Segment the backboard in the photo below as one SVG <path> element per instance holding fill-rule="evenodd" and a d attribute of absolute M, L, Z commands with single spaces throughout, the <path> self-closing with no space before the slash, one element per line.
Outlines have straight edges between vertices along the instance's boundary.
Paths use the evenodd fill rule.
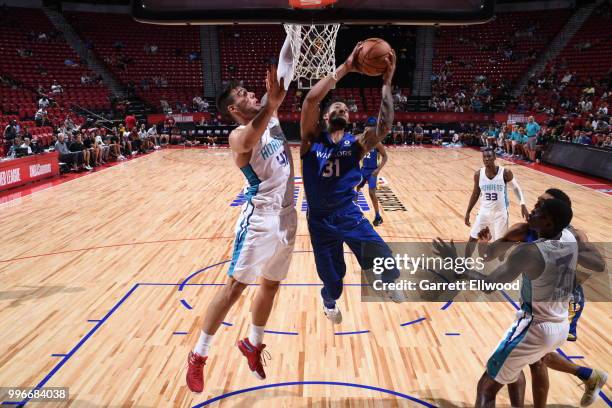
<path fill-rule="evenodd" d="M 495 0 L 233 0 L 226 2 L 215 0 L 132 0 L 132 15 L 137 21 L 162 24 L 252 24 L 275 23 L 310 24 L 328 24 L 332 23 L 359 24 L 465 24 L 486 22 L 493 17 Z"/>

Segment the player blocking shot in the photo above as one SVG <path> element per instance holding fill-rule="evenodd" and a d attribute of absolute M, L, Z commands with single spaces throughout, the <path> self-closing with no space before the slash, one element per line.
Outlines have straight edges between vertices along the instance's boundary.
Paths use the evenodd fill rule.
<path fill-rule="evenodd" d="M 354 201 L 356 194 L 354 188 L 361 182 L 360 160 L 386 137 L 392 127 L 394 111 L 391 85 L 396 63 L 395 54 L 389 46 L 383 57 L 384 65 L 380 71 L 383 81 L 381 106 L 376 127 L 367 128 L 363 134 L 354 135 L 347 131 L 350 121 L 348 106 L 342 101 L 332 102 L 321 111 L 321 103 L 332 88 L 348 73 L 362 71 L 357 67 L 365 65 L 358 62 L 365 43 L 359 43 L 345 62 L 337 68 L 335 76 L 331 75 L 320 80 L 307 95 L 303 104 L 301 116 L 301 152 L 304 188 L 308 202 L 307 220 L 318 274 L 323 283 L 321 294 L 324 313 L 335 325 L 342 321 L 342 315 L 337 303 L 342 293 L 346 267 L 342 244 L 347 243 L 363 270 L 372 268 L 372 257 L 391 257 L 391 250 L 374 229 Z M 382 275 L 383 282 L 392 282 L 400 275 L 396 267 L 385 271 Z M 387 292 L 393 301 L 402 301 L 401 294 L 396 292 Z"/>
<path fill-rule="evenodd" d="M 246 358 L 251 371 L 259 380 L 267 378 L 262 363 L 264 329 L 270 315 L 279 284 L 287 275 L 292 256 L 297 225 L 297 216 L 294 205 L 294 171 L 291 153 L 276 113 L 283 101 L 292 75 L 291 60 L 286 40 L 279 61 L 279 71 L 274 66 L 268 71 L 266 79 L 267 92 L 264 103 L 260 103 L 253 93 L 238 85 L 230 84 L 218 97 L 217 106 L 220 112 L 240 125 L 230 134 L 229 142 L 234 162 L 246 179 L 244 191 L 246 199 L 236 224 L 234 247 L 225 285 L 217 292 L 206 311 L 200 337 L 194 349 L 189 353 L 186 381 L 191 392 L 203 392 L 204 378 L 203 370 L 212 341 L 225 316 L 249 284 L 259 283 L 254 301 L 251 306 L 252 322 L 249 335 L 235 345 Z"/>
<path fill-rule="evenodd" d="M 466 249 L 465 256 L 470 258 L 473 253 L 478 239 L 478 234 L 486 227 L 494 240 L 501 238 L 508 228 L 508 211 L 509 201 L 507 185 L 510 184 L 520 203 L 522 216 L 527 219 L 529 212 L 525 203 L 523 193 L 512 171 L 496 164 L 496 156 L 493 148 L 485 148 L 482 153 L 484 167 L 474 173 L 474 187 L 465 216 L 465 224 L 472 227 Z M 470 214 L 479 198 L 481 203 L 479 211 L 474 224 L 470 224 Z"/>

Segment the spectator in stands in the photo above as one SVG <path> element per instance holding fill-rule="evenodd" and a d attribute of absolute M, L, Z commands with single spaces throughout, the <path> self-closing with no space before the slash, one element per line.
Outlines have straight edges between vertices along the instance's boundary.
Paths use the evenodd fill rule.
<path fill-rule="evenodd" d="M 39 108 L 35 114 L 35 121 L 38 127 L 39 126 L 44 126 L 49 123 L 48 122 L 48 113 L 46 109 L 42 108 Z"/>
<path fill-rule="evenodd" d="M 25 138 L 24 137 L 23 142 L 20 147 L 22 149 L 26 149 L 27 151 L 27 155 L 32 155 L 33 153 L 31 146 L 31 142 L 29 138 Z"/>
<path fill-rule="evenodd" d="M 399 144 L 405 144 L 405 140 L 404 135 L 405 135 L 404 128 L 399 120 L 392 130 L 392 143 L 396 145 Z"/>
<path fill-rule="evenodd" d="M 432 141 L 432 145 L 436 146 L 440 146 L 442 144 L 443 138 L 442 140 L 442 135 L 439 129 L 437 127 L 432 133 L 432 138 L 431 136 Z"/>
<path fill-rule="evenodd" d="M 91 129 L 86 129 L 82 135 L 83 144 L 85 148 L 89 153 L 90 161 L 88 164 L 93 167 L 97 167 L 101 165 L 100 157 L 101 153 L 100 149 L 96 146 L 95 142 L 95 138 L 92 133 Z"/>
<path fill-rule="evenodd" d="M 22 143 L 20 138 L 16 136 L 12 141 L 10 146 L 8 146 L 6 156 L 14 159 L 17 153 L 17 149 L 20 148 L 20 147 Z"/>
<path fill-rule="evenodd" d="M 105 164 L 109 161 L 110 151 L 111 150 L 110 146 L 105 144 L 100 134 L 97 134 L 97 128 L 94 132 L 94 143 L 95 149 L 99 151 L 100 164 Z"/>
<path fill-rule="evenodd" d="M 131 155 L 135 155 L 140 152 L 140 153 L 144 153 L 142 140 L 141 142 L 139 135 L 137 127 L 133 127 L 128 133 L 128 139 L 131 144 L 132 150 Z"/>
<path fill-rule="evenodd" d="M 13 145 L 13 141 L 17 138 L 17 121 L 15 120 L 11 120 L 7 126 L 5 127 L 3 135 L 5 143 L 6 148 L 7 150 Z"/>
<path fill-rule="evenodd" d="M 68 115 L 67 115 L 65 120 L 64 123 L 64 127 L 65 131 L 69 133 L 69 134 L 73 134 L 71 133 L 76 130 L 76 126 L 70 114 Z"/>
<path fill-rule="evenodd" d="M 89 150 L 85 148 L 85 146 L 83 142 L 82 135 L 78 133 L 75 140 L 70 144 L 69 148 L 70 152 L 77 153 L 81 153 L 83 162 L 83 167 L 87 170 L 92 170 L 93 168 L 89 165 L 90 161 L 90 154 Z"/>
<path fill-rule="evenodd" d="M 612 148 L 612 136 L 608 135 L 609 136 L 606 136 L 604 141 L 602 143 L 601 147 L 610 148 Z"/>
<path fill-rule="evenodd" d="M 416 124 L 415 129 L 414 127 L 414 132 L 415 138 L 414 136 L 413 146 L 415 143 L 419 143 L 417 144 L 422 145 L 424 130 L 421 124 Z"/>
<path fill-rule="evenodd" d="M 135 128 L 137 124 L 137 120 L 135 116 L 132 114 L 131 114 L 125 117 L 125 126 L 128 131 L 130 131 Z"/>
<path fill-rule="evenodd" d="M 87 85 L 91 83 L 91 77 L 85 73 L 84 72 L 81 76 L 80 80 L 82 85 Z"/>
<path fill-rule="evenodd" d="M 54 94 L 59 94 L 63 93 L 63 87 L 59 84 L 57 80 L 54 80 L 52 85 L 51 86 L 51 92 Z"/>
<path fill-rule="evenodd" d="M 65 140 L 65 136 L 63 133 L 59 133 L 57 142 L 54 145 L 54 150 L 58 152 L 59 156 L 59 161 L 67 164 L 72 165 L 72 170 L 77 171 L 80 163 L 82 163 L 82 152 L 75 153 L 70 151 L 67 145 Z"/>
<path fill-rule="evenodd" d="M 41 108 L 45 109 L 49 107 L 50 104 L 50 100 L 49 99 L 46 95 L 42 95 L 38 102 L 38 107 Z"/>
<path fill-rule="evenodd" d="M 157 127 L 156 125 L 152 125 L 147 131 L 147 137 L 153 144 L 153 148 L 156 149 L 156 150 L 160 148 L 160 145 L 157 131 Z"/>

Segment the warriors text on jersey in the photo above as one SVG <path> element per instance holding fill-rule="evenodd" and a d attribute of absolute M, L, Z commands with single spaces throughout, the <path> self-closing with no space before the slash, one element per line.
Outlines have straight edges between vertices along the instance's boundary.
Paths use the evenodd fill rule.
<path fill-rule="evenodd" d="M 359 164 L 361 151 L 361 147 L 355 136 L 349 133 L 345 133 L 340 141 L 333 143 L 328 132 L 322 132 L 313 142 L 308 152 L 303 155 L 303 176 L 304 186 L 308 202 L 309 212 L 323 212 L 330 211 L 352 204 L 355 194 L 354 189 L 360 182 L 362 177 Z"/>

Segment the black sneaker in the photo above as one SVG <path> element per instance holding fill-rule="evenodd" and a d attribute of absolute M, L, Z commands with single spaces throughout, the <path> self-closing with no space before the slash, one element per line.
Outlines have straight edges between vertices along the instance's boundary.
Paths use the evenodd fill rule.
<path fill-rule="evenodd" d="M 376 216 L 373 222 L 374 227 L 375 226 L 378 226 L 382 224 L 383 222 L 383 221 L 382 217 L 378 216 Z"/>

